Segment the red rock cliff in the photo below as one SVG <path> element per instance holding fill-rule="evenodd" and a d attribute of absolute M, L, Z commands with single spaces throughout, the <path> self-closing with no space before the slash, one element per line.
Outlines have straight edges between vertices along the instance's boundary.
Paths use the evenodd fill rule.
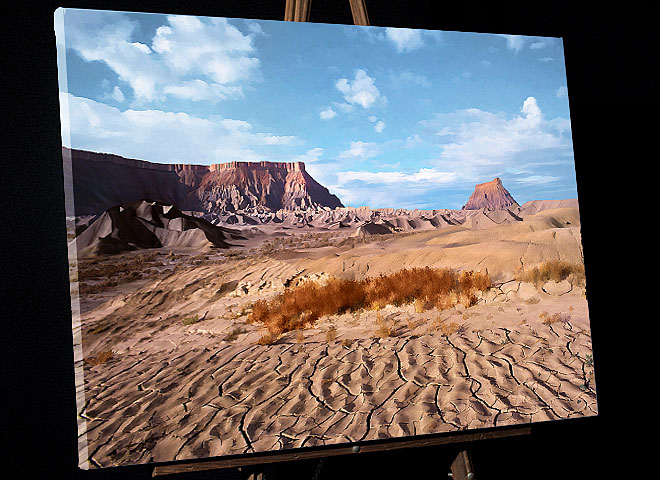
<path fill-rule="evenodd" d="M 304 162 L 232 162 L 210 165 L 178 164 L 164 164 L 126 158 L 116 155 L 62 148 L 64 162 L 71 162 L 71 175 L 65 174 L 65 187 L 73 189 L 76 215 L 98 214 L 114 206 L 143 199 L 173 203 L 183 210 L 193 210 L 215 213 L 260 207 L 272 210 L 318 207 L 342 207 L 340 200 L 306 173 Z"/>
<path fill-rule="evenodd" d="M 462 208 L 464 210 L 477 210 L 483 208 L 492 209 L 502 209 L 513 205 L 517 205 L 517 203 L 508 191 L 503 186 L 500 178 L 496 178 L 492 181 L 476 185 L 475 189 L 468 201 Z"/>

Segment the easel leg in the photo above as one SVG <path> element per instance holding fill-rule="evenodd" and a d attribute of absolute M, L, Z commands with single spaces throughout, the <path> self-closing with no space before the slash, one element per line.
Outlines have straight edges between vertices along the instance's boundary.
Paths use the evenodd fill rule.
<path fill-rule="evenodd" d="M 248 480 L 264 480 L 263 466 L 259 465 L 250 468 L 242 467 L 238 467 L 239 472 L 241 472 L 241 479 Z"/>
<path fill-rule="evenodd" d="M 471 460 L 467 450 L 461 450 L 457 455 L 453 461 L 451 465 L 451 475 L 453 480 L 473 480 L 475 478 Z"/>

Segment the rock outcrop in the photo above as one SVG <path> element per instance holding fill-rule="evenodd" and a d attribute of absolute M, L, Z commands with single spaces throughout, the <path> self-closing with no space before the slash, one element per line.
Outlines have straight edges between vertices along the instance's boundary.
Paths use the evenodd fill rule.
<path fill-rule="evenodd" d="M 312 178 L 306 171 L 303 162 L 233 162 L 211 165 L 173 164 L 163 164 L 124 158 L 116 155 L 62 148 L 64 162 L 71 164 L 71 169 L 65 169 L 65 187 L 73 190 L 76 216 L 99 215 L 109 208 L 147 198 L 157 201 L 176 205 L 183 210 L 219 215 L 246 209 L 269 211 L 306 209 L 327 207 L 333 208 L 342 206 L 340 200 Z"/>
<path fill-rule="evenodd" d="M 518 204 L 502 184 L 500 178 L 496 178 L 492 181 L 476 185 L 475 189 L 468 201 L 462 208 L 464 210 L 478 210 L 483 208 L 491 210 L 502 209 L 512 206 L 518 206 Z"/>

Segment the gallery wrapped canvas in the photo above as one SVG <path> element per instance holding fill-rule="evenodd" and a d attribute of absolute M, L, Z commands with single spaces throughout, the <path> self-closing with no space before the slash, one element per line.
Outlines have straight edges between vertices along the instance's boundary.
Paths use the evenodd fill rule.
<path fill-rule="evenodd" d="M 563 46 L 558 38 L 69 9 L 55 12 L 78 415 L 80 468 L 93 468 L 217 457 L 406 438 L 592 416 L 598 413 Z"/>

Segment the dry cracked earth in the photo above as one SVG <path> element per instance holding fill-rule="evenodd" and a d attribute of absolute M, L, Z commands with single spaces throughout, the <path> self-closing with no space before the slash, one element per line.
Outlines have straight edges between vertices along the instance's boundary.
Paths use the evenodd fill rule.
<path fill-rule="evenodd" d="M 270 260 L 249 271 L 279 273 L 245 282 L 246 270 L 238 264 L 204 265 L 154 281 L 144 280 L 96 298 L 93 294 L 81 303 L 83 349 L 76 365 L 84 374 L 79 386 L 79 425 L 81 464 L 93 467 L 178 460 L 361 441 L 597 415 L 588 313 L 584 291 L 565 282 L 547 284 L 540 288 L 510 280 L 501 282 L 483 294 L 477 305 L 466 309 L 459 305 L 451 310 L 416 312 L 414 306 L 396 307 L 325 317 L 304 332 L 289 332 L 269 346 L 256 343 L 265 329 L 247 322 L 248 305 L 257 298 L 267 298 L 302 273 L 294 264 Z M 97 364 L 83 360 L 110 349 L 112 357 Z M 184 326 L 183 317 L 197 311 L 202 320 Z M 379 334 L 378 326 L 386 323 L 391 327 L 389 336 Z"/>

